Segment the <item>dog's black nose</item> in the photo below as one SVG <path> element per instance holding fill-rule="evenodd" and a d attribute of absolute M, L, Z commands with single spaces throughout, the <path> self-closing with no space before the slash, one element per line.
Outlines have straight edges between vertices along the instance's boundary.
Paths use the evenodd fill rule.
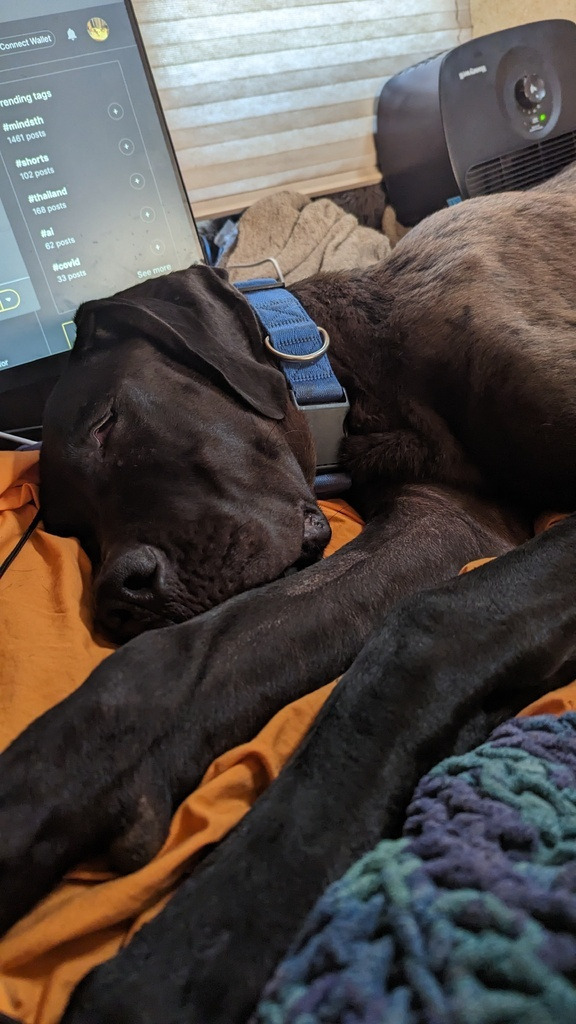
<path fill-rule="evenodd" d="M 305 507 L 303 539 L 301 554 L 297 564 L 298 568 L 306 567 L 321 558 L 324 549 L 330 540 L 332 532 L 328 520 L 321 510 L 315 504 Z"/>
<path fill-rule="evenodd" d="M 160 619 L 168 596 L 170 583 L 167 559 L 163 552 L 151 545 L 137 545 L 124 550 L 113 552 L 106 558 L 96 580 L 95 597 L 95 626 L 116 642 L 123 642 L 156 625 L 161 625 Z"/>

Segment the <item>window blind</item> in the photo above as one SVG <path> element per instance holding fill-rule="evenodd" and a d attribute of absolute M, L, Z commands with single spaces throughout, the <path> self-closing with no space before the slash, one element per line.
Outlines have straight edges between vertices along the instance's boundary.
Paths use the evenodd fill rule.
<path fill-rule="evenodd" d="M 265 194 L 286 187 L 314 196 L 373 183 L 379 180 L 373 137 L 375 104 L 386 79 L 403 68 L 464 41 L 471 37 L 469 0 L 332 0 L 317 3 L 295 0 L 287 6 L 275 0 L 134 0 L 135 9 L 195 216 L 208 217 L 239 211 Z"/>

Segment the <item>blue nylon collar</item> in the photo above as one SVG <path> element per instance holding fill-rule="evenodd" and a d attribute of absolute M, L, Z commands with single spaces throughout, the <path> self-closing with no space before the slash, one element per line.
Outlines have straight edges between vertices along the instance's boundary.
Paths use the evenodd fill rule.
<path fill-rule="evenodd" d="M 345 434 L 344 421 L 349 408 L 346 392 L 335 375 L 325 350 L 329 343 L 328 335 L 312 321 L 296 297 L 274 278 L 259 278 L 241 282 L 235 285 L 247 298 L 267 334 L 266 345 L 277 356 L 288 383 L 295 404 L 306 416 L 315 442 L 317 459 L 316 494 L 322 496 L 339 493 L 350 488 L 350 478 L 338 469 L 338 449 Z"/>

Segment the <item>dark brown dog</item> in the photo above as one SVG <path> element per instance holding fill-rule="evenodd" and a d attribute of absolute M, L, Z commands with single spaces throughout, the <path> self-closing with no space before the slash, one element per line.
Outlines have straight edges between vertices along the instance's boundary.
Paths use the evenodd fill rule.
<path fill-rule="evenodd" d="M 352 401 L 343 459 L 355 481 L 352 499 L 370 520 L 363 536 L 328 561 L 315 563 L 329 536 L 310 489 L 315 465 L 307 428 L 262 345 L 263 331 L 244 298 L 218 273 L 199 266 L 80 308 L 75 352 L 47 410 L 42 464 L 43 506 L 48 527 L 79 535 L 94 560 L 98 623 L 117 639 L 132 639 L 67 700 L 32 725 L 0 759 L 1 922 L 5 928 L 34 903 L 73 861 L 106 845 L 121 869 L 137 867 L 160 847 L 173 806 L 192 788 L 214 755 L 252 735 L 280 706 L 346 670 L 375 631 L 296 759 L 243 824 L 120 958 L 84 983 L 65 1019 L 72 1021 L 243 1021 L 306 910 L 324 885 L 381 834 L 393 834 L 417 776 L 439 756 L 481 740 L 492 724 L 574 670 L 574 520 L 478 573 L 390 608 L 404 596 L 442 583 L 472 557 L 504 553 L 528 537 L 528 522 L 541 508 L 576 508 L 573 467 L 576 433 L 575 169 L 529 194 L 507 194 L 471 201 L 427 220 L 402 241 L 388 261 L 367 271 L 319 277 L 292 289 L 331 338 L 332 362 Z M 287 568 L 305 566 L 304 572 L 282 578 Z"/>

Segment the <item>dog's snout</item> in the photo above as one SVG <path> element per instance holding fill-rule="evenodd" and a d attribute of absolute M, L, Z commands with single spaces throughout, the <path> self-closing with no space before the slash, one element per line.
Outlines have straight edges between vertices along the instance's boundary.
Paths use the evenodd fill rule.
<path fill-rule="evenodd" d="M 325 514 L 315 505 L 310 505 L 305 508 L 302 549 L 298 565 L 298 569 L 312 564 L 320 558 L 331 537 L 331 529 Z"/>
<path fill-rule="evenodd" d="M 163 571 L 165 560 L 163 554 L 158 549 L 148 545 L 140 545 L 124 552 L 113 561 L 104 579 L 100 578 L 100 587 L 106 587 L 124 598 L 138 600 L 162 590 Z"/>
<path fill-rule="evenodd" d="M 160 615 L 169 592 L 170 576 L 166 557 L 162 551 L 151 545 L 137 545 L 113 554 L 106 559 L 97 577 L 95 600 L 96 626 L 113 639 L 122 642 L 150 627 L 150 619 Z"/>

